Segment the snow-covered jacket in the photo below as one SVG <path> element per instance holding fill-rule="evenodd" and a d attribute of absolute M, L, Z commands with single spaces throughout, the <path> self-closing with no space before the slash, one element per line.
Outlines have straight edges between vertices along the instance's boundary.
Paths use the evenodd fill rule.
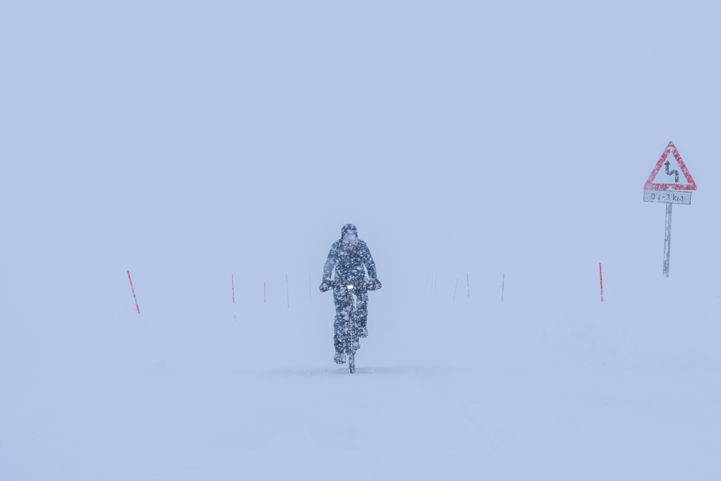
<path fill-rule="evenodd" d="M 323 271 L 323 281 L 330 280 L 335 268 L 335 279 L 340 282 L 347 283 L 360 284 L 365 278 L 364 266 L 367 271 L 370 279 L 377 280 L 376 266 L 366 243 L 359 239 L 354 246 L 348 247 L 343 244 L 342 240 L 338 240 L 332 244 Z"/>

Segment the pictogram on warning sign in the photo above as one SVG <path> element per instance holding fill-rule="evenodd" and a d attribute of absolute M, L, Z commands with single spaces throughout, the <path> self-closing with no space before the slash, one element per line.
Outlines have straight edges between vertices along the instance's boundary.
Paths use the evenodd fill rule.
<path fill-rule="evenodd" d="M 672 141 L 667 146 L 650 175 L 644 186 L 644 190 L 684 190 L 688 191 L 697 190 L 696 184 Z"/>

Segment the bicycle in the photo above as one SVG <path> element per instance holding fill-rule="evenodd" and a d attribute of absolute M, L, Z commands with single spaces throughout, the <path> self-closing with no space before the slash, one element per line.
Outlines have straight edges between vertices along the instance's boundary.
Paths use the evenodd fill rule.
<path fill-rule="evenodd" d="M 363 286 L 357 286 L 351 283 L 343 284 L 335 280 L 330 282 L 330 287 L 334 290 L 339 286 L 345 289 L 346 299 L 346 303 L 342 313 L 343 319 L 341 331 L 341 337 L 342 351 L 345 355 L 347 360 L 350 374 L 355 373 L 355 353 L 360 348 L 359 341 L 360 326 L 359 325 L 357 312 L 355 308 L 355 303 L 353 291 L 360 288 L 364 288 L 368 290 L 376 290 L 380 284 L 363 282 Z"/>

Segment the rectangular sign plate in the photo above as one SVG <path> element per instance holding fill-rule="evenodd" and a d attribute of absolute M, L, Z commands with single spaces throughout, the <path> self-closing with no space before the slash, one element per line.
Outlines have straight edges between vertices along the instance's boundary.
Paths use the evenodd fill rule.
<path fill-rule="evenodd" d="M 650 190 L 644 190 L 644 196 L 643 201 L 648 202 L 669 203 L 691 205 L 691 191 L 672 191 Z"/>

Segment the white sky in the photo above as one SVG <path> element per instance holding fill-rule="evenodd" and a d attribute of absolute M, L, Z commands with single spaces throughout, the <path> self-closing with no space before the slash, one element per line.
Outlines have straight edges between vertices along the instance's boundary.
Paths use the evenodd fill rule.
<path fill-rule="evenodd" d="M 662 241 L 663 207 L 641 203 L 642 185 L 669 139 L 675 142 L 700 186 L 692 207 L 677 209 L 674 259 L 712 276 L 721 266 L 715 245 L 718 205 L 713 189 L 721 174 L 715 158 L 721 116 L 718 11 L 714 2 L 522 3 L 482 6 L 474 2 L 321 3 L 215 2 L 27 2 L 2 6 L 5 72 L 3 79 L 2 205 L 6 228 L 3 290 L 13 303 L 24 293 L 70 281 L 76 294 L 102 286 L 97 275 L 143 269 L 159 284 L 200 270 L 224 275 L 232 271 L 255 280 L 288 271 L 319 276 L 324 254 L 343 223 L 354 222 L 378 258 L 381 277 L 417 277 L 437 269 L 529 273 L 558 263 L 631 262 L 656 275 Z"/>

